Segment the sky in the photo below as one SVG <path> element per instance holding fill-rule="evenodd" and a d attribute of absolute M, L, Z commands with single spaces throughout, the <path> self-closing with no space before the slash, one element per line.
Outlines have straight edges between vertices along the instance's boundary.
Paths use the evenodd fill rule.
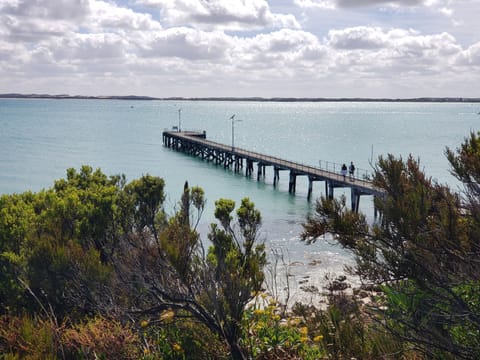
<path fill-rule="evenodd" d="M 382 98 L 443 97 L 480 97 L 480 0 L 196 0 L 0 0 L 0 93 L 39 93 L 100 96 L 105 95 L 138 95 L 158 97 L 359 97 Z"/>

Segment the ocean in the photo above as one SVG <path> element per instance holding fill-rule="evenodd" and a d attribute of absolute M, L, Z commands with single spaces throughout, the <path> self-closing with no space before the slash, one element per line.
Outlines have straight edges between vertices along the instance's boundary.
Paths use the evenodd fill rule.
<path fill-rule="evenodd" d="M 125 174 L 130 181 L 146 173 L 165 178 L 167 195 L 166 210 L 172 211 L 180 198 L 185 181 L 204 188 L 207 199 L 207 208 L 200 228 L 203 239 L 213 218 L 214 201 L 220 198 L 230 198 L 239 203 L 243 197 L 249 197 L 263 214 L 262 238 L 270 251 L 281 251 L 289 264 L 297 264 L 296 277 L 307 277 L 312 271 L 339 274 L 344 265 L 352 263 L 351 256 L 332 241 L 321 241 L 309 246 L 300 241 L 301 224 L 314 208 L 315 201 L 307 201 L 308 180 L 298 176 L 296 195 L 288 194 L 288 172 L 281 172 L 279 186 L 273 189 L 273 170 L 267 168 L 266 178 L 257 183 L 255 175 L 249 178 L 190 156 L 167 149 L 162 144 L 162 132 L 177 125 L 183 129 L 205 131 L 209 140 L 231 145 L 233 125 L 235 147 L 241 148 L 324 168 L 339 170 L 342 163 L 353 161 L 360 173 L 369 173 L 379 155 L 393 154 L 405 158 L 410 154 L 419 159 L 425 172 L 434 179 L 457 189 L 459 185 L 449 172 L 449 165 L 444 154 L 446 147 L 457 148 L 471 131 L 480 130 L 479 104 L 469 103 L 335 102 L 162 101 L 96 100 L 66 99 L 62 100 L 0 99 L 0 193 L 36 191 L 53 186 L 54 180 L 65 177 L 66 169 L 87 164 L 110 175 Z M 359 208 L 369 217 L 373 217 L 372 198 L 362 197 Z M 313 198 L 322 196 L 324 184 L 314 182 Z M 335 195 L 349 194 L 348 190 L 336 189 Z M 234 114 L 236 122 L 229 119 Z"/>

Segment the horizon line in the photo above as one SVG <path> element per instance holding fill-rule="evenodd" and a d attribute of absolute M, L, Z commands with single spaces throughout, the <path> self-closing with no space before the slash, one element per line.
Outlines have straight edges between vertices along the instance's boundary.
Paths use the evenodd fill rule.
<path fill-rule="evenodd" d="M 480 98 L 470 97 L 423 97 L 401 98 L 384 98 L 362 97 L 334 97 L 330 98 L 326 97 L 259 97 L 255 96 L 249 97 L 183 97 L 179 96 L 171 97 L 156 97 L 136 95 L 99 95 L 95 96 L 83 95 L 58 94 L 54 95 L 50 94 L 41 94 L 33 93 L 29 94 L 15 93 L 0 94 L 0 98 L 37 99 L 83 99 L 87 100 L 91 99 L 106 100 L 152 100 L 175 101 L 247 101 L 270 102 L 473 102 L 480 102 Z"/>

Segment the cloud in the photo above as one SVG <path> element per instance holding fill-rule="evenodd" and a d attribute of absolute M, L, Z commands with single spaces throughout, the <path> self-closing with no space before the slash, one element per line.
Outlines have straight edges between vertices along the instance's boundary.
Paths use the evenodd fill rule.
<path fill-rule="evenodd" d="M 479 67 L 480 69 L 480 42 L 479 42 L 475 44 L 474 44 L 465 50 L 461 52 L 456 60 L 456 63 L 461 66 L 465 66 L 468 67 L 472 66 Z"/>
<path fill-rule="evenodd" d="M 191 60 L 203 60 L 208 59 L 212 60 L 224 58 L 226 51 L 232 44 L 232 38 L 221 32 L 205 32 L 203 31 L 182 27 L 180 28 L 173 28 L 158 32 L 145 34 L 144 38 L 139 41 L 134 40 L 138 46 L 140 56 L 149 58 L 153 57 L 162 58 L 169 58 L 176 57 Z"/>
<path fill-rule="evenodd" d="M 66 20 L 70 21 L 83 19 L 89 12 L 90 0 L 57 0 L 53 1 L 49 0 L 0 0 L 0 12 L 4 14 L 10 15 L 21 18 L 41 18 L 47 20 Z"/>
<path fill-rule="evenodd" d="M 124 58 L 126 49 L 125 40 L 118 35 L 110 34 L 75 34 L 75 35 L 57 40 L 51 43 L 49 47 L 55 60 L 60 61 L 66 60 L 72 63 L 74 63 L 86 60 L 92 61 L 101 60 L 107 60 L 114 58 Z"/>
<path fill-rule="evenodd" d="M 282 64 L 289 63 L 292 65 L 306 59 L 313 59 L 315 54 L 320 58 L 323 54 L 323 47 L 316 36 L 308 32 L 299 30 L 284 29 L 266 34 L 260 34 L 254 37 L 235 41 L 236 46 L 235 49 L 237 60 L 243 59 L 252 61 L 252 67 L 274 67 L 278 68 L 280 61 Z M 267 58 L 271 60 L 266 62 Z"/>
<path fill-rule="evenodd" d="M 86 17 L 90 10 L 88 0 L 61 0 L 54 2 L 46 0 L 0 0 L 0 31 L 4 36 L 12 41 L 18 41 L 35 42 L 53 36 L 60 36 L 75 29 L 82 20 Z"/>
<path fill-rule="evenodd" d="M 91 1 L 90 7 L 91 11 L 87 20 L 84 25 L 92 29 L 102 30 L 109 29 L 125 31 L 138 30 L 158 30 L 162 28 L 161 24 L 153 19 L 151 15 L 135 12 L 131 9 L 117 6 L 105 1 Z"/>
<path fill-rule="evenodd" d="M 294 0 L 294 3 L 301 8 L 320 8 L 324 9 L 347 8 L 381 7 L 386 6 L 398 8 L 406 7 L 427 6 L 434 6 L 448 12 L 448 8 L 443 4 L 450 3 L 450 0 Z"/>
<path fill-rule="evenodd" d="M 300 26 L 295 17 L 291 14 L 282 14 L 272 13 L 266 0 L 212 0 L 208 1 L 202 0 L 138 0 L 137 3 L 146 6 L 157 8 L 161 10 L 163 21 L 171 26 L 191 26 L 206 29 L 212 29 L 246 31 L 268 27 L 273 28 L 299 28 Z"/>
<path fill-rule="evenodd" d="M 94 33 L 107 31 L 120 32 L 135 30 L 157 30 L 162 28 L 159 22 L 153 20 L 150 14 L 137 13 L 130 9 L 124 8 L 104 1 L 88 0 L 57 0 L 53 1 L 43 0 L 0 0 L 0 34 L 12 41 L 38 42 L 53 37 L 60 37 L 87 30 Z"/>
<path fill-rule="evenodd" d="M 3 61 L 5 66 L 8 66 L 8 62 L 18 62 L 21 58 L 26 52 L 26 49 L 20 44 L 9 42 L 4 41 L 0 40 L 0 62 Z"/>
<path fill-rule="evenodd" d="M 451 35 L 444 33 L 432 35 L 422 35 L 412 30 L 396 29 L 385 31 L 378 28 L 349 28 L 344 30 L 330 31 L 327 42 L 331 45 L 335 62 L 336 71 L 358 79 L 372 77 L 381 78 L 385 81 L 394 82 L 411 81 L 416 76 L 415 82 L 430 77 L 447 77 L 456 71 L 453 66 L 458 55 L 462 53 L 462 49 Z"/>
<path fill-rule="evenodd" d="M 15 17 L 8 15 L 4 15 L 0 14 L 0 33 L 7 39 L 14 42 L 35 42 L 54 36 L 62 36 L 76 28 L 71 23 L 64 21 L 58 21 L 52 22 L 44 21 L 33 18 L 28 18 L 24 19 Z"/>
<path fill-rule="evenodd" d="M 387 40 L 385 34 L 378 28 L 374 28 L 364 26 L 360 27 L 349 28 L 342 30 L 330 30 L 328 34 L 328 42 L 333 48 L 342 49 L 377 49 L 385 46 Z"/>
<path fill-rule="evenodd" d="M 471 66 L 480 66 L 480 44 L 464 50 L 448 33 L 423 35 L 413 30 L 399 29 L 386 30 L 378 27 L 355 27 L 333 30 L 323 39 L 307 31 L 286 29 L 244 37 L 228 35 L 220 31 L 212 32 L 183 27 L 150 31 L 137 31 L 127 34 L 80 34 L 41 42 L 33 49 L 9 46 L 22 60 L 14 63 L 6 52 L 0 52 L 0 64 L 7 61 L 9 73 L 27 73 L 36 84 L 46 77 L 67 93 L 66 85 L 74 81 L 81 89 L 86 89 L 87 83 L 96 86 L 93 90 L 111 94 L 121 93 L 126 87 L 129 91 L 158 96 L 342 96 L 374 95 L 383 86 L 405 89 L 418 87 L 418 83 L 425 84 L 425 90 L 435 90 L 448 87 L 448 79 L 456 79 Z M 236 85 L 224 90 L 225 83 Z M 338 89 L 336 93 L 326 91 L 333 88 Z M 361 86 L 368 87 L 370 92 L 362 90 Z"/>
<path fill-rule="evenodd" d="M 400 7 L 411 6 L 419 6 L 424 4 L 427 0 L 335 0 L 336 6 L 345 8 L 354 7 L 367 7 L 384 5 L 388 5 Z"/>
<path fill-rule="evenodd" d="M 380 20 L 373 21 L 372 11 L 361 11 L 357 16 L 339 21 L 329 12 L 311 12 L 312 20 L 303 22 L 304 29 L 295 28 L 296 21 L 291 8 L 281 6 L 285 14 L 278 14 L 264 0 L 250 1 L 144 0 L 133 9 L 111 1 L 89 0 L 76 1 L 0 0 L 0 92 L 40 92 L 98 94 L 114 94 L 133 93 L 156 96 L 386 96 L 385 89 L 392 89 L 391 96 L 438 95 L 462 95 L 480 80 L 480 44 L 476 29 L 476 0 L 459 0 L 463 5 L 454 9 L 453 15 L 460 16 L 465 21 L 461 26 L 444 29 L 444 14 L 434 19 L 435 27 L 422 27 L 426 18 L 415 18 L 419 12 L 412 11 L 397 17 L 394 24 L 385 12 Z M 425 11 L 421 14 L 433 14 L 430 8 L 451 5 L 448 0 L 428 0 L 421 3 Z M 334 7 L 349 5 L 344 1 L 325 1 L 303 0 L 304 3 L 329 4 Z M 461 41 L 452 35 L 456 28 L 469 35 L 469 41 Z M 149 6 L 161 11 L 162 24 L 157 14 L 142 12 Z M 388 3 L 406 6 L 415 2 L 392 1 Z M 359 1 L 364 5 L 386 3 L 379 1 Z M 225 32 L 232 29 L 253 31 Z"/>

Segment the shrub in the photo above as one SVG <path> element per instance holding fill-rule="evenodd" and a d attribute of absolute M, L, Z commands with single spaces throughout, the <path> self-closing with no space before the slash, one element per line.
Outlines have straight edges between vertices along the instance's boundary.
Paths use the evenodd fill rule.
<path fill-rule="evenodd" d="M 249 349 L 251 356 L 256 359 L 317 359 L 321 358 L 326 354 L 322 346 L 317 346 L 322 339 L 309 333 L 307 328 L 303 326 L 299 320 L 295 318 L 287 319 L 281 317 L 282 310 L 274 299 L 269 299 L 262 293 L 246 310 L 243 323 L 244 335 L 243 340 L 245 347 Z"/>
<path fill-rule="evenodd" d="M 21 317 L 14 317 L 5 315 L 0 318 L 0 352 L 5 359 L 55 359 L 59 358 L 62 352 L 61 344 L 59 340 L 62 329 L 53 322 L 49 320 L 44 320 L 38 317 L 31 317 L 26 315 Z"/>
<path fill-rule="evenodd" d="M 173 310 L 166 310 L 160 315 L 159 320 L 144 320 L 140 322 L 142 343 L 144 358 L 149 359 L 177 360 L 184 359 L 194 360 L 217 359 L 229 359 L 229 351 L 225 342 L 221 340 L 204 325 L 200 323 L 184 312 L 180 312 L 175 314 Z"/>
<path fill-rule="evenodd" d="M 100 317 L 96 317 L 73 327 L 65 330 L 62 339 L 66 354 L 68 359 L 138 359 L 142 355 L 140 339 L 136 332 L 128 326 L 120 324 L 118 321 L 111 320 Z"/>

